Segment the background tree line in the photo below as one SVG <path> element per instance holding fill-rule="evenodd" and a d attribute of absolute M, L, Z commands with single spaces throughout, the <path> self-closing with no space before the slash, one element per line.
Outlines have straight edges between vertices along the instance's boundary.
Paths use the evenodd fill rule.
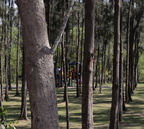
<path fill-rule="evenodd" d="M 112 1 L 99 0 L 95 2 L 95 14 L 94 24 L 95 22 L 94 31 L 94 36 L 95 42 L 94 53 L 93 72 L 94 70 L 93 79 L 93 89 L 98 88 L 100 93 L 102 92 L 102 85 L 105 83 L 112 83 L 114 71 L 112 65 L 116 63 L 113 60 L 113 51 L 117 51 L 113 48 L 115 32 L 114 29 L 114 24 L 116 24 L 114 19 L 115 15 L 115 3 L 120 2 L 121 4 L 119 16 L 120 20 L 117 26 L 119 26 L 120 39 L 119 54 L 119 70 L 115 71 L 119 72 L 119 86 L 121 87 L 122 105 L 123 107 L 124 102 L 129 102 L 133 100 L 131 96 L 138 82 L 143 81 L 143 58 L 141 58 L 143 50 L 143 0 L 137 1 L 133 0 L 127 1 Z M 16 87 L 16 96 L 20 95 L 18 87 L 19 83 L 18 82 L 22 80 L 23 94 L 23 103 L 25 106 L 25 95 L 26 90 L 25 69 L 24 65 L 25 61 L 24 54 L 24 47 L 21 35 L 21 25 L 17 8 L 14 0 L 1 0 L 0 3 L 0 44 L 1 48 L 0 55 L 0 66 L 1 98 L 1 102 L 3 99 L 8 100 L 8 91 L 12 89 L 12 83 L 15 83 Z M 86 33 L 85 26 L 86 21 L 85 14 L 85 1 L 76 0 L 74 5 L 70 16 L 68 20 L 67 25 L 62 36 L 61 41 L 56 50 L 53 57 L 55 62 L 55 68 L 60 67 L 65 75 L 64 83 L 62 83 L 62 86 L 65 86 L 65 91 L 64 100 L 67 100 L 67 85 L 69 74 L 69 63 L 73 61 L 80 62 L 81 66 L 84 66 L 83 61 L 84 57 L 83 55 L 84 51 L 85 33 Z M 64 17 L 68 10 L 70 5 L 68 0 L 58 0 L 60 1 L 52 0 L 44 0 L 46 13 L 45 11 L 47 26 L 47 31 L 49 39 L 49 44 L 53 47 L 57 35 L 59 34 Z M 81 69 L 81 75 L 82 73 L 83 67 L 80 67 L 76 62 L 76 72 L 77 76 L 76 80 L 77 86 L 76 85 L 77 91 L 76 96 L 79 97 L 81 93 L 81 88 L 78 82 L 79 69 Z M 125 97 L 123 100 L 123 90 L 125 90 Z"/>

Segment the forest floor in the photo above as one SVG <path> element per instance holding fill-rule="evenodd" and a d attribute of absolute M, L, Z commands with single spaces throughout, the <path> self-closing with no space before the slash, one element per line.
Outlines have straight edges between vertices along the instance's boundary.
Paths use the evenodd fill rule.
<path fill-rule="evenodd" d="M 137 88 L 135 90 L 133 95 L 132 96 L 133 101 L 128 104 L 127 105 L 126 103 L 127 111 L 123 113 L 123 120 L 121 124 L 120 123 L 121 129 L 144 129 L 144 84 L 139 84 Z M 93 107 L 94 113 L 94 128 L 97 129 L 108 129 L 109 123 L 109 118 L 111 103 L 111 85 L 107 84 L 103 86 L 101 95 L 100 93 L 99 95 L 99 89 L 97 88 L 94 92 L 94 103 Z M 30 112 L 29 101 L 28 104 L 28 116 L 29 120 L 18 120 L 20 112 L 21 98 L 19 97 L 14 96 L 15 94 L 15 89 L 13 89 L 13 90 L 9 92 L 10 98 L 11 99 L 7 102 L 5 101 L 3 102 L 4 108 L 10 109 L 6 112 L 6 121 L 15 121 L 15 123 L 11 123 L 5 122 L 8 124 L 14 124 L 17 128 L 18 129 L 30 129 Z M 77 98 L 76 95 L 76 88 L 74 87 L 70 87 L 69 89 L 68 87 L 69 105 L 69 113 L 70 129 L 81 129 L 81 97 Z M 66 119 L 65 102 L 63 102 L 63 93 L 64 89 L 62 88 L 57 88 L 58 107 L 59 113 L 60 129 L 66 129 Z"/>

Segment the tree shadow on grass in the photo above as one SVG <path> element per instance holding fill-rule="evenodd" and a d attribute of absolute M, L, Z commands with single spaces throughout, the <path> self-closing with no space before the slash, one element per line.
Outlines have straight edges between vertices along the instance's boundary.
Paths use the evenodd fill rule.
<path fill-rule="evenodd" d="M 128 109 L 125 113 L 124 111 L 123 118 L 123 122 L 121 123 L 122 127 L 122 129 L 124 128 L 125 129 L 125 128 L 130 129 L 144 129 L 144 100 L 139 97 L 140 93 L 141 95 L 143 91 L 141 90 L 141 86 L 140 88 L 136 90 L 136 92 L 132 97 L 134 98 L 132 102 L 131 102 L 126 106 L 128 106 L 127 110 Z"/>

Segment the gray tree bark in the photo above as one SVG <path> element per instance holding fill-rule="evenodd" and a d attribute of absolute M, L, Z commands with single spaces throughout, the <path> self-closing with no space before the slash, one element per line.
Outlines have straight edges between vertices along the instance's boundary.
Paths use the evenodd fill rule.
<path fill-rule="evenodd" d="M 43 0 L 38 0 L 30 1 L 30 2 L 26 0 L 17 0 L 18 7 L 19 9 L 22 26 L 22 31 L 24 44 L 25 56 L 25 64 L 28 87 L 30 99 L 31 113 L 31 120 L 32 126 L 31 124 L 31 129 L 59 129 L 58 118 L 57 102 L 55 86 L 54 72 L 53 55 L 51 54 L 51 50 L 48 39 L 47 28 L 45 17 L 45 12 Z"/>

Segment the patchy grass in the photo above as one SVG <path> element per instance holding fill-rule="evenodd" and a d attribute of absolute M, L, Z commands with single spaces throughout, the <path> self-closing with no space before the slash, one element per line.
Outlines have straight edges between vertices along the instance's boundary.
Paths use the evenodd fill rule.
<path fill-rule="evenodd" d="M 132 97 L 133 101 L 131 103 L 127 104 L 126 105 L 127 109 L 128 109 L 123 115 L 123 120 L 121 124 L 121 129 L 143 129 L 144 127 L 144 88 L 143 84 L 139 84 L 138 88 L 136 88 Z M 111 86 L 110 84 L 106 84 L 102 89 L 102 94 L 99 94 L 99 89 L 97 88 L 94 92 L 94 96 L 93 94 L 94 99 L 94 103 L 93 107 L 94 113 L 94 127 L 97 129 L 108 129 L 109 125 L 109 118 L 111 103 Z M 9 92 L 10 98 L 11 99 L 7 102 L 3 102 L 4 107 L 10 109 L 7 111 L 7 115 L 6 117 L 7 121 L 18 121 L 18 124 L 16 124 L 17 129 L 30 129 L 30 112 L 29 101 L 28 104 L 28 116 L 29 120 L 28 121 L 24 120 L 18 120 L 20 112 L 20 108 L 21 102 L 20 104 L 21 98 L 19 97 L 15 97 L 15 90 L 13 89 L 14 90 Z M 69 114 L 70 128 L 73 129 L 81 129 L 81 97 L 77 98 L 76 97 L 76 87 L 72 87 L 68 89 L 69 95 Z M 60 128 L 62 129 L 66 129 L 66 119 L 65 102 L 63 102 L 63 93 L 64 89 L 62 88 L 58 88 L 57 91 L 58 104 L 59 118 Z"/>
<path fill-rule="evenodd" d="M 127 103 L 127 108 L 128 110 L 124 113 L 123 118 L 123 120 L 122 125 L 123 129 L 144 129 L 144 86 L 143 84 L 139 84 L 137 88 L 136 88 L 132 97 L 133 101 L 128 104 Z"/>

